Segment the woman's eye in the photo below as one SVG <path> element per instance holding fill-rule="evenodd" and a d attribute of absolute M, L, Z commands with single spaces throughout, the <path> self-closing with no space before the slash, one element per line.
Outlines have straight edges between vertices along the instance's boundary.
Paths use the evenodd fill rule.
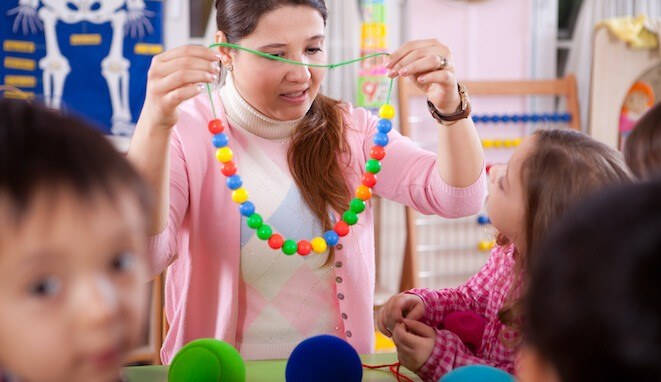
<path fill-rule="evenodd" d="M 274 53 L 266 53 L 272 56 L 280 57 L 284 57 L 286 55 L 282 52 L 278 52 Z"/>
<path fill-rule="evenodd" d="M 41 278 L 30 285 L 29 290 L 30 294 L 36 297 L 42 298 L 46 298 L 51 297 L 55 295 L 60 291 L 61 287 L 61 283 L 54 275 L 49 277 Z"/>
<path fill-rule="evenodd" d="M 114 256 L 110 263 L 112 271 L 117 272 L 125 272 L 131 269 L 135 262 L 135 257 L 132 253 L 128 252 L 123 252 Z"/>
<path fill-rule="evenodd" d="M 323 51 L 322 50 L 321 48 L 308 48 L 307 50 L 308 54 L 315 54 Z"/>

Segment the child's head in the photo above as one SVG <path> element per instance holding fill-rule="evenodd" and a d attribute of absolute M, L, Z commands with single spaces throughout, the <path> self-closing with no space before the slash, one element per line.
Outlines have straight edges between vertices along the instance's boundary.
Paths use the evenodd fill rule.
<path fill-rule="evenodd" d="M 0 307 L 0 368 L 27 381 L 116 381 L 123 357 L 140 339 L 146 303 L 146 274 L 145 259 L 149 203 L 147 189 L 133 168 L 100 134 L 76 119 L 20 101 L 0 100 Z"/>
<path fill-rule="evenodd" d="M 523 382 L 567 382 L 600 381 L 657 381 L 661 380 L 661 272 L 661 183 L 657 182 L 623 186 L 597 196 L 581 205 L 556 224 L 529 264 L 531 279 L 525 303 L 524 340 L 526 344 L 522 350 L 519 376 Z"/>
<path fill-rule="evenodd" d="M 639 119 L 630 135 L 626 139 L 623 150 L 625 159 L 627 164 L 635 176 L 641 179 L 649 179 L 655 176 L 661 176 L 661 103 L 658 103 Z"/>
<path fill-rule="evenodd" d="M 517 250 L 515 270 L 517 280 L 525 282 L 524 272 L 529 254 L 540 242 L 553 222 L 579 200 L 607 185 L 630 181 L 630 176 L 625 165 L 617 151 L 579 132 L 563 129 L 539 130 L 525 140 L 513 154 L 507 166 L 492 166 L 490 174 L 487 208 L 490 219 L 499 233 L 498 244 L 513 242 Z M 516 297 L 518 282 L 510 292 L 510 296 L 500 314 L 501 321 L 509 326 L 517 327 L 521 317 L 521 305 Z"/>

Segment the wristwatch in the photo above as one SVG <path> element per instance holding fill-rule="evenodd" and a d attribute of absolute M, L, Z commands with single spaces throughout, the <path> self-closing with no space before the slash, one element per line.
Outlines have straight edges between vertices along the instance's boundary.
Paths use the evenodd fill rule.
<path fill-rule="evenodd" d="M 460 120 L 466 118 L 470 115 L 471 110 L 470 103 L 465 87 L 460 83 L 458 83 L 458 90 L 460 98 L 460 103 L 457 109 L 454 113 L 450 114 L 444 114 L 440 113 L 433 103 L 427 99 L 427 104 L 430 112 L 433 118 L 437 120 L 439 123 L 444 124 L 447 122 L 452 122 Z"/>

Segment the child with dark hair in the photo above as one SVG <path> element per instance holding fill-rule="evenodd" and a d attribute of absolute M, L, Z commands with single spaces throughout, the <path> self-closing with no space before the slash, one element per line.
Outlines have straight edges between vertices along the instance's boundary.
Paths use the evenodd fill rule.
<path fill-rule="evenodd" d="M 640 179 L 652 179 L 650 178 L 661 176 L 661 103 L 658 103 L 646 112 L 637 122 L 633 130 L 624 143 L 623 152 L 625 157 L 625 161 L 632 171 L 634 175 Z"/>
<path fill-rule="evenodd" d="M 655 182 L 624 186 L 599 195 L 586 202 L 557 223 L 530 263 L 530 284 L 525 304 L 524 345 L 521 355 L 518 374 L 522 382 L 645 381 L 661 381 L 661 267 L 661 182 Z"/>
<path fill-rule="evenodd" d="M 0 101 L 0 368 L 0 379 L 24 381 L 117 381 L 124 356 L 137 345 L 142 333 L 146 303 L 146 254 L 150 209 L 150 200 L 146 186 L 128 162 L 102 135 L 79 120 L 27 102 L 4 99 Z"/>

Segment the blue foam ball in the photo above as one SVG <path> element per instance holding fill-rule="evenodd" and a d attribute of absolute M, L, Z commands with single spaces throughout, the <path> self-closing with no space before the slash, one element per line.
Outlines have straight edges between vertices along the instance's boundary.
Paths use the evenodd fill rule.
<path fill-rule="evenodd" d="M 238 175 L 233 175 L 229 177 L 228 177 L 226 181 L 227 187 L 233 190 L 235 190 L 241 187 L 242 185 L 242 180 L 240 176 Z"/>
<path fill-rule="evenodd" d="M 226 134 L 222 133 L 221 133 L 214 135 L 212 139 L 213 145 L 217 148 L 221 148 L 227 146 L 229 139 Z"/>
<path fill-rule="evenodd" d="M 330 231 L 325 232 L 323 236 L 325 241 L 327 242 L 328 246 L 334 246 L 338 243 L 339 239 L 339 235 L 334 231 L 332 230 L 328 230 Z"/>
<path fill-rule="evenodd" d="M 486 382 L 516 382 L 513 376 L 502 370 L 490 366 L 482 365 L 470 365 L 455 369 L 450 372 L 441 378 L 438 382 L 471 382 L 475 381 Z"/>
<path fill-rule="evenodd" d="M 380 132 L 380 133 L 375 134 L 373 141 L 375 145 L 384 147 L 388 144 L 389 140 L 388 136 L 385 134 Z"/>
<path fill-rule="evenodd" d="M 249 201 L 246 201 L 240 205 L 240 212 L 242 216 L 248 217 L 255 213 L 255 207 L 253 203 Z"/>
<path fill-rule="evenodd" d="M 382 119 L 378 121 L 377 127 L 378 131 L 385 134 L 389 133 L 392 129 L 392 123 L 390 120 L 386 119 Z"/>
<path fill-rule="evenodd" d="M 287 382 L 305 382 L 309 381 L 324 382 L 361 382 L 363 373 L 362 363 L 355 349 L 345 341 L 337 337 L 329 335 L 320 335 L 303 340 L 292 352 L 287 363 L 285 374 Z"/>

